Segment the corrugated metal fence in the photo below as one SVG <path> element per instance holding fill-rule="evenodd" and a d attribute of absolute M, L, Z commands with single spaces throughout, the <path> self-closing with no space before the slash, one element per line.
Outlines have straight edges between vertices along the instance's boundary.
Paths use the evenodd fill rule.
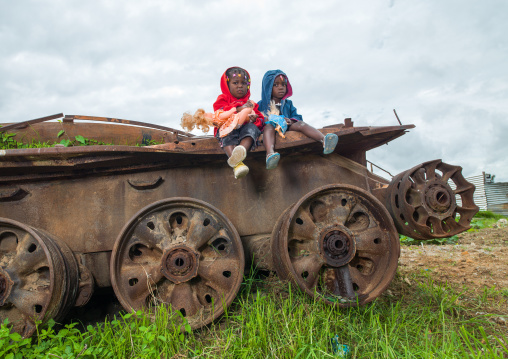
<path fill-rule="evenodd" d="M 487 199 L 487 206 L 488 210 L 499 214 L 508 215 L 508 182 L 502 182 L 500 183 L 496 183 L 486 184 L 485 188 L 485 192 Z"/>
<path fill-rule="evenodd" d="M 474 201 L 476 205 L 478 205 L 482 211 L 488 210 L 497 213 L 508 216 L 508 182 L 492 183 L 491 179 L 491 175 L 483 173 L 480 175 L 468 177 L 465 179 L 475 185 Z M 457 204 L 461 205 L 460 196 L 456 196 Z M 455 189 L 453 182 L 449 181 L 450 186 Z"/>

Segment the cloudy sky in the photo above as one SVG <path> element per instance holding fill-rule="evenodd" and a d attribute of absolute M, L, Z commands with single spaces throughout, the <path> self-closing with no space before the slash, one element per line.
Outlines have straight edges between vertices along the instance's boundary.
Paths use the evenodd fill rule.
<path fill-rule="evenodd" d="M 265 71 L 280 68 L 288 74 L 294 90 L 293 101 L 306 121 L 318 128 L 352 118 L 356 126 L 397 125 L 394 108 L 404 124 L 415 124 L 416 128 L 390 144 L 367 153 L 369 160 L 395 174 L 427 160 L 440 158 L 449 163 L 462 166 L 464 176 L 478 175 L 483 171 L 495 174 L 497 182 L 508 181 L 508 8 L 507 0 L 439 0 L 277 1 L 131 0 L 89 1 L 56 0 L 38 1 L 17 0 L 0 2 L 0 122 L 18 122 L 57 113 L 114 117 L 155 123 L 177 128 L 182 113 L 200 108 L 210 109 L 220 91 L 219 80 L 226 67 L 239 66 L 248 69 L 252 78 L 252 100 L 259 101 L 261 80 Z"/>

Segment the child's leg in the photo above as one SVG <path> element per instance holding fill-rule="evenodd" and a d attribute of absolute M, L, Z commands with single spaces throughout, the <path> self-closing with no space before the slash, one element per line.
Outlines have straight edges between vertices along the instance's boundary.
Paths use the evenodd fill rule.
<path fill-rule="evenodd" d="M 246 148 L 240 143 L 239 145 L 235 146 L 233 150 L 228 155 L 229 157 L 227 161 L 229 165 L 230 166 L 234 168 L 246 158 L 247 152 Z"/>
<path fill-rule="evenodd" d="M 232 153 L 233 150 L 235 146 L 231 145 L 227 145 L 229 146 L 224 146 L 223 149 L 224 150 L 228 157 L 228 158 L 231 157 Z"/>
<path fill-rule="evenodd" d="M 239 145 L 244 147 L 247 151 L 252 147 L 253 143 L 253 139 L 250 137 L 246 137 L 241 140 Z"/>
<path fill-rule="evenodd" d="M 217 133 L 217 137 L 222 146 L 224 151 L 228 157 L 228 161 L 227 161 L 230 166 L 234 168 L 237 164 L 244 160 L 246 156 L 246 148 L 238 145 L 241 144 L 240 135 L 240 130 L 234 130 L 226 136 L 221 138 L 219 136 L 219 132 Z"/>
<path fill-rule="evenodd" d="M 302 121 L 292 122 L 291 126 L 289 126 L 288 131 L 295 131 L 300 132 L 304 134 L 308 137 L 314 139 L 314 140 L 319 142 L 323 142 L 324 136 L 320 131 Z"/>
<path fill-rule="evenodd" d="M 223 142 L 224 146 L 223 149 L 229 158 L 234 157 L 239 157 L 238 159 L 234 158 L 230 162 L 228 159 L 228 163 L 232 163 L 237 164 L 235 163 L 245 160 L 246 152 L 250 149 L 253 144 L 253 139 L 250 137 L 245 137 L 239 140 L 239 134 L 240 134 L 238 130 L 234 130 L 230 135 L 223 137 Z M 243 146 L 243 149 L 234 150 L 239 146 Z M 237 154 L 244 151 L 245 155 L 239 155 Z M 237 144 L 231 144 L 235 142 Z"/>
<path fill-rule="evenodd" d="M 275 130 L 274 126 L 270 124 L 266 124 L 263 131 L 263 142 L 266 150 L 267 156 L 274 153 L 275 132 Z"/>
<path fill-rule="evenodd" d="M 235 147 L 231 153 L 231 157 L 227 160 L 229 165 L 234 168 L 234 174 L 236 179 L 243 177 L 249 173 L 249 169 L 243 162 L 247 155 L 247 151 L 255 147 L 255 141 L 260 135 L 260 131 L 253 123 L 249 123 L 240 127 L 240 129 L 233 131 L 238 134 L 239 144 Z"/>
<path fill-rule="evenodd" d="M 302 121 L 298 121 L 293 123 L 288 129 L 288 131 L 295 131 L 300 132 L 304 134 L 308 137 L 313 139 L 319 142 L 323 143 L 323 154 L 329 154 L 333 152 L 338 142 L 338 136 L 335 134 L 328 134 L 325 136 L 319 131 L 311 126 L 307 124 Z"/>
<path fill-rule="evenodd" d="M 248 149 L 250 149 L 253 143 L 253 139 L 250 137 L 244 137 L 237 146 L 228 146 L 224 147 L 224 149 L 229 158 L 228 159 L 228 164 L 233 168 L 240 163 L 246 158 Z"/>
<path fill-rule="evenodd" d="M 263 142 L 266 149 L 266 169 L 275 169 L 277 166 L 280 159 L 280 154 L 274 152 L 275 134 L 275 130 L 274 126 L 270 124 L 266 124 L 263 131 Z"/>
<path fill-rule="evenodd" d="M 260 132 L 255 125 L 251 124 L 244 125 L 240 129 L 234 130 L 228 135 L 223 138 L 224 150 L 228 156 L 228 163 L 231 167 L 235 168 L 239 164 L 246 158 L 247 152 L 253 146 L 254 142 L 253 136 L 259 136 Z"/>
<path fill-rule="evenodd" d="M 233 168 L 234 175 L 236 179 L 246 176 L 249 172 L 249 168 L 243 164 L 243 160 L 245 159 L 247 151 L 244 145 L 248 145 L 248 141 L 244 141 L 242 140 L 239 145 L 236 146 L 232 145 L 224 146 L 224 150 L 229 157 L 227 162 L 229 166 Z"/>
<path fill-rule="evenodd" d="M 247 150 L 251 150 L 256 147 L 256 143 L 255 143 L 261 134 L 261 131 L 257 127 L 257 126 L 252 123 L 246 123 L 238 129 L 239 135 L 239 145 L 243 147 Z"/>

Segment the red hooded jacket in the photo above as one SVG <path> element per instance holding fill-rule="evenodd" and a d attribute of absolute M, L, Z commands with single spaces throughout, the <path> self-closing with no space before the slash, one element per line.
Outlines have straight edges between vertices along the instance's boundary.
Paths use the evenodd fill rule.
<path fill-rule="evenodd" d="M 223 94 L 219 95 L 213 106 L 214 111 L 221 109 L 227 111 L 234 107 L 239 107 L 245 104 L 249 100 L 250 94 L 250 89 L 249 87 L 245 96 L 241 98 L 237 98 L 233 96 L 230 92 L 227 81 L 227 77 L 226 72 L 230 69 L 228 68 L 223 74 L 221 78 L 220 85 L 222 93 Z M 258 116 L 254 123 L 261 131 L 264 126 L 264 117 L 258 108 L 258 104 L 254 102 L 254 111 Z M 217 133 L 218 129 L 214 127 L 214 136 Z M 250 74 L 246 71 L 248 75 L 250 80 Z"/>

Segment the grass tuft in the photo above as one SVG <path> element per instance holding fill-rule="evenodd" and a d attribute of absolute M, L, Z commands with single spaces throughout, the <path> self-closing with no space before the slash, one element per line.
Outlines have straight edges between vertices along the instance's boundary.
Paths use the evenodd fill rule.
<path fill-rule="evenodd" d="M 65 137 L 58 142 L 46 141 L 42 142 L 42 141 L 33 140 L 30 142 L 24 141 L 19 141 L 15 139 L 16 133 L 10 133 L 0 132 L 0 150 L 35 148 L 44 148 L 53 147 L 56 145 L 62 145 L 66 147 L 79 146 L 87 146 L 100 145 L 104 146 L 113 145 L 113 143 L 106 143 L 104 142 L 86 138 L 80 135 L 74 136 L 74 138 L 67 136 L 63 130 L 58 133 L 57 137 L 60 138 L 63 134 Z M 161 144 L 165 141 L 157 141 L 153 140 L 145 141 L 144 140 L 139 143 L 136 143 L 135 146 L 140 147 Z"/>
<path fill-rule="evenodd" d="M 73 323 L 57 330 L 54 322 L 40 330 L 37 338 L 23 339 L 18 335 L 10 334 L 7 323 L 0 328 L 0 357 L 11 358 L 35 357 L 40 358 L 277 358 L 419 358 L 443 357 L 450 358 L 502 358 L 508 355 L 505 333 L 485 316 L 472 315 L 468 309 L 458 304 L 461 294 L 446 284 L 440 286 L 427 274 L 416 276 L 414 290 L 398 297 L 382 296 L 372 303 L 356 308 L 342 308 L 328 305 L 303 293 L 298 289 L 273 277 L 261 278 L 254 272 L 246 277 L 238 297 L 219 321 L 197 331 L 181 330 L 179 312 L 172 313 L 163 306 L 149 316 L 141 313 L 123 315 L 88 328 L 86 332 L 80 332 Z M 337 350 L 337 346 L 348 350 Z"/>

